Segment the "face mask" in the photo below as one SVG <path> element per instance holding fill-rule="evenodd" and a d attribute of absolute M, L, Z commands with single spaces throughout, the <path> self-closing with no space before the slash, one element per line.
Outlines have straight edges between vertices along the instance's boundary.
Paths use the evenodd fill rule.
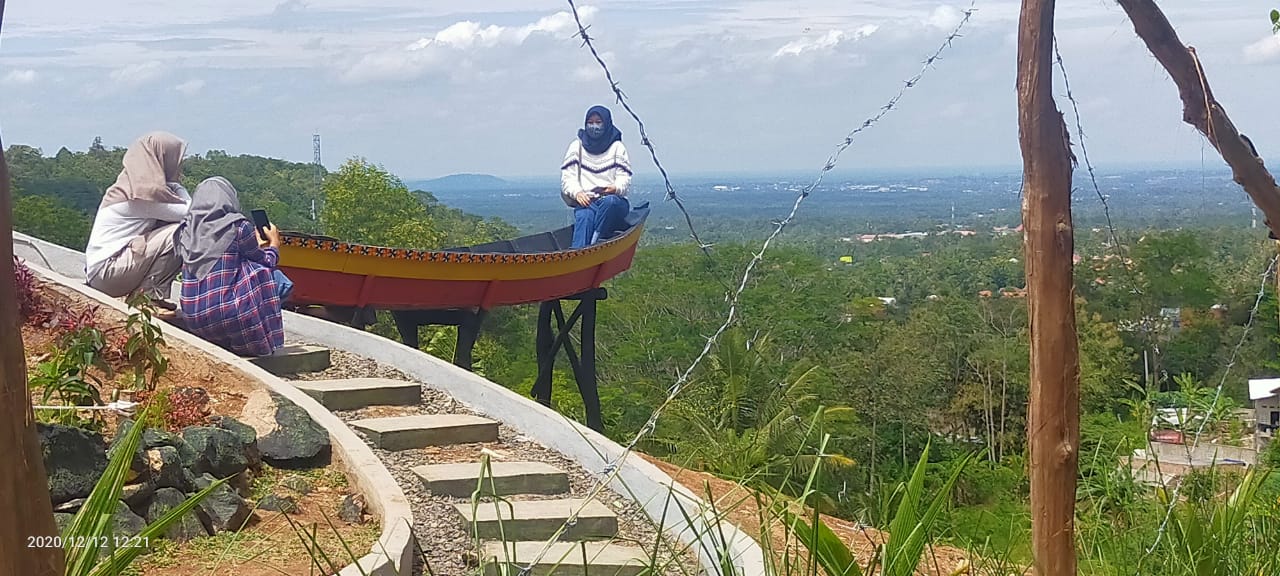
<path fill-rule="evenodd" d="M 591 123 L 586 125 L 586 133 L 588 137 L 593 139 L 600 138 L 604 133 L 604 125 L 602 124 Z"/>

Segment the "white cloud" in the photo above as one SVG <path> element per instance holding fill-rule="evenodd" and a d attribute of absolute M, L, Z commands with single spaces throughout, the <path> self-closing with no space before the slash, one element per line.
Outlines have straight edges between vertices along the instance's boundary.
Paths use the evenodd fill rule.
<path fill-rule="evenodd" d="M 161 65 L 158 61 L 150 61 L 142 63 L 133 64 L 114 70 L 110 73 L 110 77 L 114 84 L 133 87 L 148 83 L 158 78 L 162 72 Z"/>
<path fill-rule="evenodd" d="M 3 83 L 10 85 L 29 85 L 35 82 L 37 75 L 34 70 L 27 69 L 25 70 L 13 70 L 3 77 Z"/>
<path fill-rule="evenodd" d="M 171 126 L 212 147 L 310 160 L 310 133 L 322 131 L 333 159 L 360 152 L 407 177 L 481 169 L 513 174 L 545 174 L 543 151 L 563 150 L 564 124 L 577 125 L 583 105 L 611 99 L 598 66 L 573 36 L 576 29 L 564 0 L 267 0 L 235 0 L 157 11 L 153 0 L 53 0 L 12 5 L 15 27 L 5 29 L 6 66 L 0 67 L 0 117 L 6 119 L 6 138 L 51 149 L 86 142 L 85 126 L 122 145 L 134 137 L 139 123 Z M 856 122 L 882 105 L 936 48 L 968 4 L 966 0 L 617 0 L 608 3 L 583 0 L 601 9 L 581 8 L 593 26 L 590 31 L 622 84 L 673 158 L 695 158 L 701 170 L 809 166 L 829 153 L 809 116 L 819 107 Z M 985 0 L 954 47 L 890 116 L 900 129 L 877 131 L 860 149 L 866 164 L 1017 162 L 1015 96 L 1012 91 L 1018 2 Z M 1180 108 L 1175 92 L 1156 90 L 1168 83 L 1113 2 L 1061 0 L 1057 30 L 1096 155 L 1117 162 L 1159 157 L 1199 159 L 1199 142 L 1176 123 Z M 1267 110 L 1266 90 L 1248 90 L 1248 80 L 1265 87 L 1260 66 L 1280 67 L 1280 50 L 1246 3 L 1169 2 L 1165 13 L 1212 61 L 1215 76 L 1241 79 L 1243 88 L 1231 94 L 1234 110 Z M 201 103 L 211 115 L 243 118 L 234 128 L 192 117 L 184 102 L 216 84 L 231 95 Z M 507 127 L 512 145 L 495 151 L 475 139 L 477 115 Z M 707 122 L 707 109 L 733 133 L 724 146 L 709 150 L 690 127 Z M 930 130 L 941 121 L 986 127 L 939 139 Z M 1258 127 L 1255 141 L 1280 140 L 1279 125 Z M 141 89 L 163 90 L 169 100 L 126 98 Z M 878 25 L 871 37 L 855 40 L 859 26 Z M 56 82 L 83 89 L 33 91 Z M 16 85 L 28 69 L 36 72 L 33 85 Z M 428 143 L 412 140 L 419 133 L 434 134 Z"/>
<path fill-rule="evenodd" d="M 1280 61 L 1280 36 L 1274 35 L 1270 35 L 1262 39 L 1247 46 L 1245 46 L 1243 50 L 1246 61 L 1253 63 L 1262 63 Z"/>
<path fill-rule="evenodd" d="M 773 55 L 774 59 L 790 56 L 798 56 L 806 52 L 819 51 L 825 51 L 833 49 L 843 42 L 860 40 L 873 34 L 880 28 L 876 25 L 868 24 L 857 28 L 851 33 L 847 34 L 842 30 L 831 30 L 820 36 L 803 38 L 791 41 L 780 48 Z"/>
<path fill-rule="evenodd" d="M 519 26 L 486 25 L 470 20 L 456 22 L 429 36 L 425 36 L 401 48 L 367 54 L 346 69 L 341 76 L 344 81 L 355 82 L 411 78 L 430 70 L 447 65 L 461 70 L 470 65 L 467 57 L 491 49 L 502 47 L 519 47 L 536 35 L 565 39 L 570 39 L 577 26 L 572 13 L 561 11 L 541 18 L 527 25 Z M 585 26 L 597 12 L 593 6 L 583 6 L 577 10 Z"/>
<path fill-rule="evenodd" d="M 472 21 L 461 21 L 449 26 L 430 37 L 421 38 L 410 46 L 410 50 L 421 50 L 436 46 L 464 50 L 475 48 L 490 48 L 500 45 L 521 45 L 533 34 L 545 34 L 561 36 L 567 36 L 576 31 L 576 23 L 571 13 L 562 11 L 542 18 L 531 24 L 515 27 L 492 25 L 484 26 Z M 597 11 L 594 7 L 584 6 L 577 11 L 586 25 Z"/>
<path fill-rule="evenodd" d="M 598 82 L 606 80 L 606 76 L 603 70 L 593 58 L 589 58 L 588 61 L 574 68 L 572 75 L 572 79 L 583 82 Z M 620 69 L 617 63 L 617 58 L 615 52 L 607 51 L 600 54 L 601 58 L 605 61 L 607 66 L 617 75 Z"/>
<path fill-rule="evenodd" d="M 942 5 L 934 9 L 926 20 L 925 23 L 929 26 L 940 29 L 949 30 L 953 29 L 960 23 L 964 16 L 962 11 L 950 5 Z"/>
<path fill-rule="evenodd" d="M 412 45 L 401 50 L 367 54 L 354 64 L 346 69 L 341 76 L 342 80 L 355 83 L 370 81 L 411 78 L 443 62 L 434 51 L 423 49 Z"/>
<path fill-rule="evenodd" d="M 205 81 L 201 79 L 191 79 L 174 87 L 175 90 L 187 96 L 192 96 L 200 92 L 205 85 Z"/>

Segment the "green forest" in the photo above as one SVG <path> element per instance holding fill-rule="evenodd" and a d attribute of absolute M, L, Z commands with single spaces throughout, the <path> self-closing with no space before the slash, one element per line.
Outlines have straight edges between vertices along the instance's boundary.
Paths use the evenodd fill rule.
<path fill-rule="evenodd" d="M 1007 575 L 1030 563 L 1027 460 L 1028 332 L 1020 236 L 975 236 L 893 240 L 833 248 L 807 241 L 784 242 L 768 252 L 743 294 L 740 315 L 640 447 L 653 456 L 749 484 L 799 495 L 816 469 L 814 503 L 827 513 L 877 526 L 889 524 L 896 488 L 927 450 L 925 490 L 940 490 L 949 474 L 968 458 L 935 531 L 936 538 L 977 552 Z M 1084 574 L 1265 574 L 1280 566 L 1280 477 L 1265 472 L 1255 481 L 1215 471 L 1190 475 L 1160 546 L 1152 547 L 1165 516 L 1167 494 L 1142 483 L 1129 463 L 1134 450 L 1147 447 L 1151 421 L 1158 409 L 1181 408 L 1198 417 L 1211 441 L 1252 443 L 1235 410 L 1248 407 L 1247 379 L 1280 375 L 1280 310 L 1269 268 L 1276 248 L 1261 230 L 1185 226 L 1118 230 L 1077 232 L 1076 299 L 1082 414 L 1077 530 Z M 600 385 L 607 434 L 624 443 L 637 433 L 725 316 L 726 296 L 759 245 L 748 239 L 715 245 L 709 257 L 687 241 L 646 242 L 630 271 L 612 281 L 599 319 Z M 238 188 L 245 209 L 264 208 L 281 227 L 376 244 L 429 248 L 482 242 L 516 234 L 511 225 L 454 210 L 367 160 L 354 157 L 316 183 L 314 165 L 212 151 L 186 160 L 186 185 L 191 188 L 206 176 L 224 175 Z M 35 147 L 11 146 L 7 153 L 17 190 L 14 215 L 17 230 L 82 250 L 102 190 L 114 180 L 124 150 L 95 143 L 86 151 L 45 155 Z M 534 337 L 536 306 L 499 309 L 489 315 L 476 348 L 476 372 L 527 396 L 536 376 Z M 584 416 L 571 374 L 563 363 L 555 376 L 554 405 L 572 418 Z M 453 329 L 423 327 L 423 350 L 451 359 Z M 387 317 L 371 328 L 390 337 L 395 329 Z M 1280 463 L 1275 450 L 1259 455 L 1261 464 Z"/>

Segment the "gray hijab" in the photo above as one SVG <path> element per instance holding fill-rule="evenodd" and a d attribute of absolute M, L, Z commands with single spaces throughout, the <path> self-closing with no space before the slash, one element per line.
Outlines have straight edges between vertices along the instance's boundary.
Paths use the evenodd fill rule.
<path fill-rule="evenodd" d="M 200 182 L 192 196 L 192 203 L 175 236 L 177 252 L 182 259 L 184 270 L 198 280 L 202 279 L 210 273 L 220 257 L 224 255 L 235 239 L 238 223 L 247 219 L 241 212 L 237 191 L 224 177 L 213 177 Z"/>

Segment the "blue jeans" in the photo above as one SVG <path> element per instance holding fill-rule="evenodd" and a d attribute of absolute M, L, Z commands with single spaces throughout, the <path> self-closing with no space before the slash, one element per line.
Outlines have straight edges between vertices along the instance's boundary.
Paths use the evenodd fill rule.
<path fill-rule="evenodd" d="M 601 240 L 606 240 L 627 228 L 625 217 L 630 213 L 630 204 L 625 198 L 615 195 L 607 195 L 593 200 L 588 207 L 575 207 L 575 216 L 572 248 L 581 248 L 589 246 Z"/>
<path fill-rule="evenodd" d="M 293 289 L 293 282 L 282 272 L 278 269 L 272 269 L 272 277 L 276 284 L 278 297 L 281 303 L 287 301 Z"/>

